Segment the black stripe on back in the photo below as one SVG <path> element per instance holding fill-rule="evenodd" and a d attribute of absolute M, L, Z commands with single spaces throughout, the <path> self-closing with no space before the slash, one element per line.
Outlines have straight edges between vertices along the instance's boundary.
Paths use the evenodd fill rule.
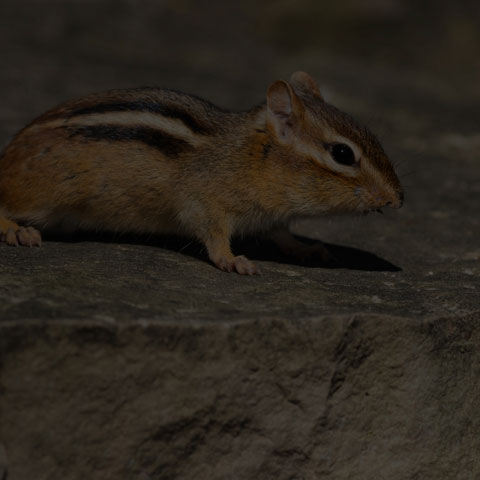
<path fill-rule="evenodd" d="M 159 114 L 165 117 L 170 118 L 177 119 L 181 121 L 192 131 L 199 134 L 211 134 L 215 132 L 211 126 L 203 124 L 188 113 L 181 109 L 174 107 L 152 102 L 142 101 L 136 101 L 132 102 L 102 103 L 76 109 L 71 112 L 66 116 L 69 118 L 84 115 L 104 113 L 114 112 L 135 111 Z"/>
<path fill-rule="evenodd" d="M 140 142 L 157 149 L 169 156 L 177 157 L 180 153 L 193 149 L 192 145 L 182 139 L 176 137 L 157 129 L 146 127 L 140 127 L 136 126 L 132 127 L 107 125 L 95 125 L 91 126 L 63 127 L 70 132 L 70 137 L 81 136 L 87 139 L 100 141 L 121 142 Z"/>

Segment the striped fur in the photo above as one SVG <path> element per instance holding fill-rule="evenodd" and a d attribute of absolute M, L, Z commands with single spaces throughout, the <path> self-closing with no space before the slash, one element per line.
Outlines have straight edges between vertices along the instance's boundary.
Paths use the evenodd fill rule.
<path fill-rule="evenodd" d="M 193 146 L 183 139 L 175 137 L 163 131 L 154 128 L 139 126 L 130 126 L 106 125 L 101 124 L 85 126 L 86 125 L 62 127 L 68 132 L 69 137 L 81 136 L 87 140 L 113 142 L 140 142 L 144 144 L 155 148 L 167 155 L 172 157 L 176 157 L 188 150 L 192 150 Z"/>
<path fill-rule="evenodd" d="M 203 123 L 181 108 L 170 106 L 159 103 L 154 103 L 142 101 L 135 102 L 113 103 L 102 103 L 76 109 L 67 115 L 69 119 L 76 117 L 95 114 L 122 112 L 145 112 L 150 113 L 170 119 L 178 119 L 194 133 L 202 135 L 211 135 L 216 132 L 211 125 Z"/>

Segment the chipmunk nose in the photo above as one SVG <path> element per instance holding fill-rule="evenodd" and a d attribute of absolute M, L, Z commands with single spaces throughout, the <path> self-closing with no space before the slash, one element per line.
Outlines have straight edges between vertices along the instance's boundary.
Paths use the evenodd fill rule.
<path fill-rule="evenodd" d="M 372 187 L 369 192 L 371 196 L 370 199 L 372 203 L 372 209 L 382 208 L 387 206 L 391 208 L 396 209 L 400 208 L 403 204 L 404 197 L 403 194 L 403 190 L 389 190 L 385 191 L 377 187 Z"/>
<path fill-rule="evenodd" d="M 403 204 L 404 200 L 404 196 L 403 189 L 402 191 L 398 191 L 395 198 L 394 199 L 387 202 L 387 206 L 388 206 L 395 209 L 401 208 Z"/>

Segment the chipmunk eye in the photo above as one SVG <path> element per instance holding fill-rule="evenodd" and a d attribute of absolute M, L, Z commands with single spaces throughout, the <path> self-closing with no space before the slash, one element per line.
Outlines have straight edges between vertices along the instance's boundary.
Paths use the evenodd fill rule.
<path fill-rule="evenodd" d="M 355 156 L 352 150 L 348 145 L 340 143 L 335 143 L 337 144 L 332 144 L 328 146 L 328 150 L 335 161 L 340 164 L 349 166 L 355 164 Z"/>

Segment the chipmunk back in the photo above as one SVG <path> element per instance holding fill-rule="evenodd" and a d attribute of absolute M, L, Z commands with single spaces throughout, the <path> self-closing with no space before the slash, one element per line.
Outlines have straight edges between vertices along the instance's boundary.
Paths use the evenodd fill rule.
<path fill-rule="evenodd" d="M 284 252 L 301 256 L 316 254 L 327 258 L 328 254 L 324 246 L 309 247 L 297 241 L 288 231 L 288 225 L 294 218 L 342 212 L 366 212 L 388 206 L 399 208 L 403 202 L 403 193 L 395 171 L 375 136 L 349 116 L 324 101 L 314 80 L 305 72 L 296 72 L 288 82 L 278 81 L 269 86 L 266 103 L 245 112 L 229 112 L 197 97 L 165 89 L 149 88 L 108 91 L 68 102 L 42 115 L 18 133 L 0 156 L 0 232 L 8 245 L 41 245 L 40 229 L 87 229 L 162 234 L 173 233 L 194 237 L 204 244 L 213 263 L 223 270 L 247 274 L 259 273 L 257 267 L 244 256 L 233 256 L 229 241 L 233 235 L 259 233 L 269 235 Z"/>

